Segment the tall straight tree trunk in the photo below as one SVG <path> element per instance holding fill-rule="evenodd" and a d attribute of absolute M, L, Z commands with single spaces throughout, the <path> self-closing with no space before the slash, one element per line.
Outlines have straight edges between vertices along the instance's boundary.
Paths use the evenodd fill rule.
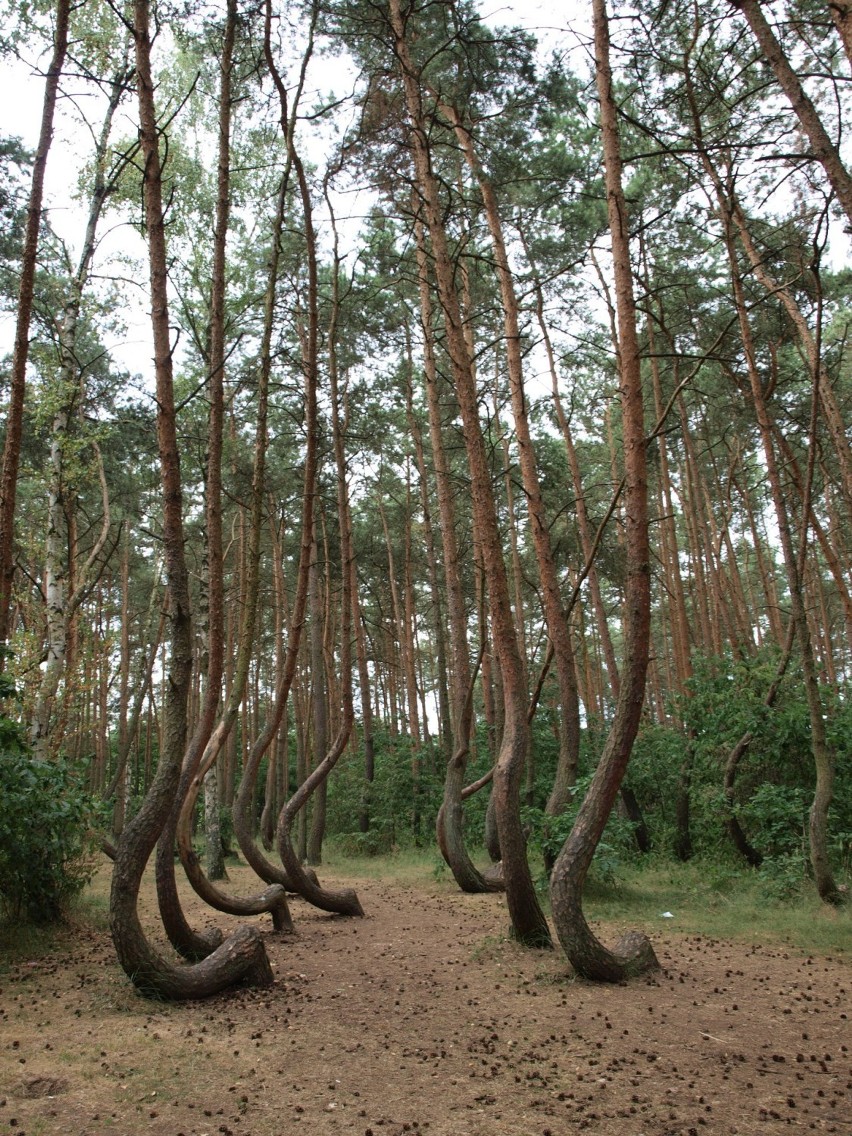
<path fill-rule="evenodd" d="M 526 945 L 551 946 L 550 932 L 535 891 L 527 858 L 525 837 L 520 819 L 519 798 L 524 763 L 528 747 L 527 698 L 510 601 L 507 576 L 491 480 L 491 471 L 480 422 L 478 399 L 470 352 L 466 341 L 435 176 L 431 167 L 428 136 L 423 116 L 418 77 L 411 58 L 406 29 L 399 0 L 389 0 L 389 17 L 407 110 L 412 158 L 432 247 L 436 284 L 443 312 L 452 374 L 463 422 L 470 475 L 474 521 L 482 551 L 490 602 L 492 635 L 499 663 L 505 709 L 503 734 L 494 774 L 494 793 L 508 906 L 514 935 Z"/>
<path fill-rule="evenodd" d="M 833 445 L 840 476 L 840 488 L 847 523 L 852 527 L 852 446 L 849 439 L 849 431 L 819 352 L 816 338 L 808 324 L 791 288 L 774 277 L 767 268 L 753 239 L 745 212 L 737 196 L 732 193 L 730 202 L 732 218 L 740 241 L 756 278 L 770 295 L 780 299 L 798 335 L 811 372 L 819 375 L 819 400 L 824 420 Z"/>
<path fill-rule="evenodd" d="M 702 123 L 692 83 L 689 57 L 684 67 L 695 139 L 702 163 L 714 193 L 729 265 L 734 302 L 746 366 L 750 396 L 759 432 L 789 590 L 793 631 L 798 644 L 811 730 L 811 748 L 815 766 L 816 784 L 809 816 L 810 859 L 818 894 L 826 903 L 839 904 L 843 898 L 832 873 L 828 851 L 828 811 L 833 795 L 835 756 L 827 735 L 825 718 L 804 602 L 804 569 L 808 539 L 812 466 L 809 470 L 803 504 L 799 554 L 794 547 L 792 530 L 773 437 L 773 423 L 767 406 L 742 276 L 737 259 L 735 201 L 729 191 L 732 179 L 724 180 L 704 144 Z M 821 372 L 819 352 L 815 351 L 813 357 L 810 460 L 813 464 Z"/>
<path fill-rule="evenodd" d="M 406 670 L 406 683 L 409 705 L 409 732 L 417 752 L 426 734 L 421 734 L 419 706 L 419 693 L 417 677 L 417 651 L 416 644 L 417 616 L 415 606 L 414 584 L 412 566 L 412 532 L 414 525 L 412 502 L 410 460 L 406 458 L 406 518 L 404 527 L 403 602 L 404 659 Z"/>
<path fill-rule="evenodd" d="M 32 310 L 46 165 L 53 134 L 53 123 L 60 78 L 67 51 L 71 0 L 57 0 L 53 55 L 47 71 L 39 139 L 33 169 L 22 257 L 14 346 L 9 382 L 10 395 L 6 418 L 6 430 L 0 478 L 0 648 L 5 647 L 9 637 L 9 624 L 14 566 L 14 522 L 16 509 L 18 473 L 21 453 L 30 325 Z M 5 653 L 0 649 L 0 672 L 5 664 Z"/>
<path fill-rule="evenodd" d="M 645 439 L 640 356 L 629 249 L 629 219 L 622 184 L 622 167 L 616 103 L 612 85 L 608 23 L 605 0 L 593 0 L 595 55 L 603 141 L 606 192 L 614 271 L 625 478 L 624 498 L 625 508 L 626 579 L 624 613 L 625 646 L 621 688 L 614 718 L 595 773 L 572 830 L 556 862 L 551 877 L 551 902 L 559 939 L 575 970 L 584 977 L 615 982 L 659 965 L 649 940 L 638 933 L 627 934 L 612 953 L 601 945 L 589 928 L 582 910 L 582 890 L 588 871 L 626 771 L 642 713 L 650 640 L 650 560 Z"/>
<path fill-rule="evenodd" d="M 82 301 L 96 247 L 97 228 L 104 204 L 118 176 L 107 177 L 108 144 L 114 114 L 129 82 L 127 51 L 110 84 L 110 94 L 94 152 L 94 175 L 84 238 L 76 270 L 69 285 L 58 333 L 59 350 L 58 405 L 51 431 L 48 498 L 48 528 L 45 551 L 45 591 L 47 615 L 47 659 L 31 718 L 30 737 L 35 757 L 43 758 L 56 751 L 63 741 L 61 731 L 52 731 L 54 706 L 58 687 L 67 669 L 71 621 L 89 590 L 110 530 L 109 494 L 99 447 L 93 442 L 104 510 L 100 533 L 84 565 L 74 572 L 71 565 L 69 520 L 75 507 L 66 481 L 66 461 L 73 408 L 83 404 L 83 386 L 77 352 L 78 331 Z"/>
<path fill-rule="evenodd" d="M 369 831 L 371 811 L 371 789 L 375 774 L 375 746 L 373 722 L 373 709 L 371 699 L 371 685 L 367 653 L 367 641 L 357 587 L 353 591 L 353 632 L 355 640 L 360 696 L 362 734 L 364 753 L 364 780 L 359 805 L 359 831 L 365 833 Z"/>
<path fill-rule="evenodd" d="M 619 672 L 595 562 L 595 543 L 589 517 L 579 461 L 569 421 L 560 396 L 556 360 L 548 328 L 544 316 L 544 299 L 540 282 L 535 278 L 536 309 L 537 319 L 547 354 L 555 412 L 567 454 L 575 500 L 576 517 L 584 561 L 588 567 L 587 576 L 594 613 L 602 645 L 609 683 L 615 702 L 619 693 Z"/>
<path fill-rule="evenodd" d="M 263 807 L 260 820 L 260 838 L 266 852 L 272 851 L 278 815 L 287 795 L 282 789 L 288 779 L 288 718 L 286 708 L 269 750 Z M 270 503 L 270 528 L 273 550 L 274 628 L 275 644 L 275 690 L 279 689 L 283 676 L 285 659 L 284 640 L 285 628 L 288 624 L 288 609 L 282 547 L 273 499 Z"/>
<path fill-rule="evenodd" d="M 315 757 L 314 766 L 318 765 L 327 754 L 329 743 L 329 710 L 327 692 L 323 643 L 323 626 L 325 614 L 325 604 L 321 587 L 318 561 L 319 547 L 315 536 L 310 568 L 308 600 L 310 619 L 309 631 L 311 680 L 311 716 L 312 720 L 311 745 Z M 325 801 L 323 796 L 324 782 L 314 795 L 313 808 L 307 843 L 307 864 L 318 867 L 322 861 L 322 845 L 325 827 Z"/>
<path fill-rule="evenodd" d="M 444 603 L 439 578 L 439 569 L 422 432 L 420 422 L 414 410 L 412 384 L 409 380 L 406 391 L 407 418 L 415 449 L 415 456 L 418 472 L 424 533 L 432 608 L 432 632 L 434 637 L 438 692 L 439 730 L 440 747 L 447 761 L 452 756 L 452 717 L 450 706 L 445 636 Z M 406 324 L 406 334 L 409 376 L 413 370 L 409 329 Z"/>
<path fill-rule="evenodd" d="M 163 602 L 160 578 L 160 563 L 155 566 L 154 581 L 147 614 L 141 633 L 143 648 L 137 655 L 136 666 L 127 683 L 134 691 L 133 701 L 128 710 L 123 735 L 120 735 L 115 768 L 111 782 L 104 790 L 103 797 L 108 801 L 115 796 L 112 833 L 117 838 L 123 830 L 130 793 L 130 752 L 140 732 L 140 723 L 146 699 L 151 695 L 152 674 L 166 626 L 167 609 Z M 150 734 L 150 720 L 147 728 Z"/>
<path fill-rule="evenodd" d="M 816 515 L 812 507 L 809 507 L 809 523 L 816 536 L 843 606 L 847 646 L 852 653 L 852 595 L 847 579 L 848 574 L 842 560 L 842 555 L 829 538 L 828 534 Z M 806 502 L 806 487 L 796 455 L 777 423 L 773 421 L 774 437 L 789 474 L 804 508 Z"/>
<path fill-rule="evenodd" d="M 692 568 L 690 575 L 693 591 L 693 610 L 697 612 L 700 631 L 700 643 L 705 653 L 714 654 L 713 627 L 710 612 L 703 523 L 701 519 L 703 498 L 700 489 L 700 479 L 691 438 L 691 428 L 684 399 L 678 396 L 677 404 L 679 409 L 683 446 L 683 463 L 681 480 L 686 487 L 686 500 L 684 504 L 684 514 L 689 541 L 689 549 Z"/>
<path fill-rule="evenodd" d="M 419 730 L 414 660 L 410 653 L 403 606 L 399 591 L 396 562 L 381 491 L 376 498 L 376 506 L 381 522 L 385 543 L 387 562 L 388 584 L 390 592 L 392 616 L 392 633 L 391 640 L 395 648 L 394 653 L 399 658 L 399 666 L 393 669 L 402 671 L 405 695 L 405 712 L 402 717 L 406 724 L 405 729 L 413 745 L 419 742 Z"/>
<path fill-rule="evenodd" d="M 686 694 L 693 673 L 689 625 L 675 519 L 675 511 L 666 434 L 662 429 L 657 438 L 660 488 L 662 497 L 662 536 L 664 569 L 666 574 L 674 657 L 678 691 L 682 695 Z M 694 755 L 694 740 L 689 736 L 679 769 L 675 803 L 676 832 L 674 846 L 676 856 L 682 861 L 690 860 L 693 850 L 690 822 L 690 788 Z M 661 380 L 653 342 L 653 322 L 649 317 L 648 327 L 655 410 L 658 425 L 662 426 L 664 413 Z"/>
<path fill-rule="evenodd" d="M 788 100 L 811 146 L 813 158 L 820 162 L 848 220 L 852 224 L 852 177 L 844 165 L 837 146 L 833 143 L 813 103 L 807 94 L 766 17 L 760 0 L 732 0 L 732 5 L 742 12 L 752 31 L 770 68 Z"/>
<path fill-rule="evenodd" d="M 784 641 L 784 630 L 782 625 L 779 600 L 775 580 L 774 566 L 770 561 L 773 554 L 765 535 L 758 526 L 758 513 L 763 520 L 764 511 L 761 503 L 755 504 L 750 487 L 744 482 L 737 485 L 740 497 L 746 511 L 759 574 L 764 603 L 770 630 L 774 643 L 780 648 Z"/>

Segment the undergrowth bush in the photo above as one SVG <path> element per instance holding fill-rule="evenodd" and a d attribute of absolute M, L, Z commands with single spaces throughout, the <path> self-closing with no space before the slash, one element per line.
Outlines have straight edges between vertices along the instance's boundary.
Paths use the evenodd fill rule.
<path fill-rule="evenodd" d="M 547 815 L 543 809 L 532 807 L 522 808 L 522 819 L 532 849 L 547 857 L 556 858 L 568 837 L 591 780 L 591 774 L 578 779 L 572 800 L 565 810 L 557 816 Z M 595 852 L 589 875 L 589 884 L 613 885 L 618 879 L 625 865 L 636 859 L 636 848 L 632 823 L 613 810 Z M 542 876 L 542 884 L 546 885 L 546 876 Z"/>
<path fill-rule="evenodd" d="M 435 819 L 442 797 L 442 780 L 434 766 L 434 757 L 425 746 L 416 752 L 408 739 L 378 731 L 375 736 L 374 779 L 369 785 L 365 780 L 363 752 L 359 749 L 346 754 L 335 768 L 329 781 L 327 804 L 327 834 L 342 852 L 352 855 L 383 855 L 397 848 L 430 844 L 434 838 Z M 367 817 L 368 831 L 360 832 L 362 817 Z M 418 770 L 415 777 L 415 758 Z"/>
<path fill-rule="evenodd" d="M 39 923 L 60 918 L 70 899 L 81 891 L 92 875 L 96 861 L 91 834 L 95 829 L 97 807 L 81 785 L 77 774 L 65 760 L 37 761 L 33 760 L 20 723 L 0 712 L 0 907 L 7 916 Z M 12 697 L 14 692 L 6 681 L 0 691 L 0 697 Z"/>

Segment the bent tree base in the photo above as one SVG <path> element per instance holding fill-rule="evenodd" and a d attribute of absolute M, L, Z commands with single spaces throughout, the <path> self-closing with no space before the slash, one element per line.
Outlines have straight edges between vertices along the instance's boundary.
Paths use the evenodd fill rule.
<path fill-rule="evenodd" d="M 140 811 L 125 831 L 116 850 L 110 901 L 110 929 L 120 964 L 135 986 L 145 995 L 174 1000 L 186 1000 L 207 997 L 238 983 L 264 987 L 272 985 L 274 980 L 263 939 L 254 927 L 241 927 L 205 959 L 193 965 L 177 965 L 160 955 L 149 942 L 140 923 L 137 907 L 142 875 L 167 816 L 177 785 L 179 771 L 175 762 L 163 761 Z"/>
<path fill-rule="evenodd" d="M 660 966 L 650 941 L 643 933 L 635 931 L 625 933 L 612 951 L 603 946 L 588 926 L 582 908 L 582 885 L 576 887 L 571 878 L 571 872 L 560 856 L 557 860 L 551 879 L 551 898 L 554 918 L 560 943 L 574 970 L 581 977 L 596 981 L 618 983 L 656 969 Z"/>
<path fill-rule="evenodd" d="M 615 714 L 596 770 L 570 834 L 556 862 L 551 878 L 552 912 L 559 940 L 578 975 L 598 981 L 618 982 L 659 966 L 648 938 L 635 932 L 625 937 L 612 953 L 594 937 L 582 912 L 582 893 L 588 870 L 625 775 L 641 717 L 650 649 L 650 562 L 646 451 L 639 344 L 636 329 L 636 313 L 628 238 L 627 205 L 623 190 L 617 107 L 612 82 L 608 23 L 605 0 L 593 0 L 596 77 L 600 106 L 609 225 L 611 235 L 616 302 L 624 469 L 624 500 L 626 564 L 623 674 Z"/>
<path fill-rule="evenodd" d="M 464 755 L 455 754 L 448 764 L 445 785 L 444 798 L 436 819 L 436 839 L 442 855 L 462 891 L 469 894 L 475 894 L 506 890 L 502 874 L 482 874 L 470 859 L 464 839 L 463 810 L 463 799 L 482 784 L 482 780 L 465 790 L 464 783 L 465 768 Z"/>
<path fill-rule="evenodd" d="M 146 996 L 176 1000 L 188 1000 L 205 998 L 238 984 L 267 988 L 274 984 L 274 977 L 262 938 L 254 927 L 242 926 L 203 961 L 187 967 L 174 966 L 160 956 L 149 946 L 140 928 L 123 944 L 113 935 L 121 964 L 137 988 Z"/>

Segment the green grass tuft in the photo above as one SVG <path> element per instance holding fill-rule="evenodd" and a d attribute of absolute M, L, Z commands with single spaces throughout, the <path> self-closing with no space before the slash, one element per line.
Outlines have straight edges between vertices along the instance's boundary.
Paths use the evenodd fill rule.
<path fill-rule="evenodd" d="M 699 933 L 732 940 L 785 944 L 806 952 L 848 954 L 852 940 L 852 911 L 848 905 L 838 910 L 820 902 L 812 888 L 805 888 L 795 897 L 784 901 L 768 897 L 765 882 L 757 873 L 708 863 L 694 862 L 689 864 L 663 863 L 625 870 L 620 880 L 609 886 L 598 885 L 586 894 L 586 912 L 589 918 L 636 923 L 645 929 L 665 927 L 668 932 Z M 669 920 L 660 918 L 667 911 L 675 916 Z"/>

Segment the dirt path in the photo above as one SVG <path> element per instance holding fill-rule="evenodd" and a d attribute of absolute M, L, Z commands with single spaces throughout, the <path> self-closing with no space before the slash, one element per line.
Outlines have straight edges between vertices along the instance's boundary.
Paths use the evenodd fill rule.
<path fill-rule="evenodd" d="M 852 972 L 847 962 L 679 934 L 668 927 L 653 937 L 664 971 L 651 980 L 604 988 L 572 979 L 559 953 L 528 953 L 507 940 L 504 904 L 498 896 L 463 896 L 445 882 L 407 886 L 352 879 L 369 916 L 361 921 L 331 917 L 293 901 L 296 937 L 267 939 L 277 981 L 272 991 L 240 991 L 204 1002 L 174 1006 L 142 1000 L 119 972 L 107 933 L 87 931 L 70 950 L 13 967 L 0 978 L 0 1130 L 22 1136 L 150 1133 L 154 1136 L 273 1136 L 350 1133 L 362 1136 L 555 1136 L 582 1131 L 607 1136 L 715 1136 L 719 1134 L 852 1133 Z M 602 937 L 613 942 L 618 929 L 605 928 Z"/>

